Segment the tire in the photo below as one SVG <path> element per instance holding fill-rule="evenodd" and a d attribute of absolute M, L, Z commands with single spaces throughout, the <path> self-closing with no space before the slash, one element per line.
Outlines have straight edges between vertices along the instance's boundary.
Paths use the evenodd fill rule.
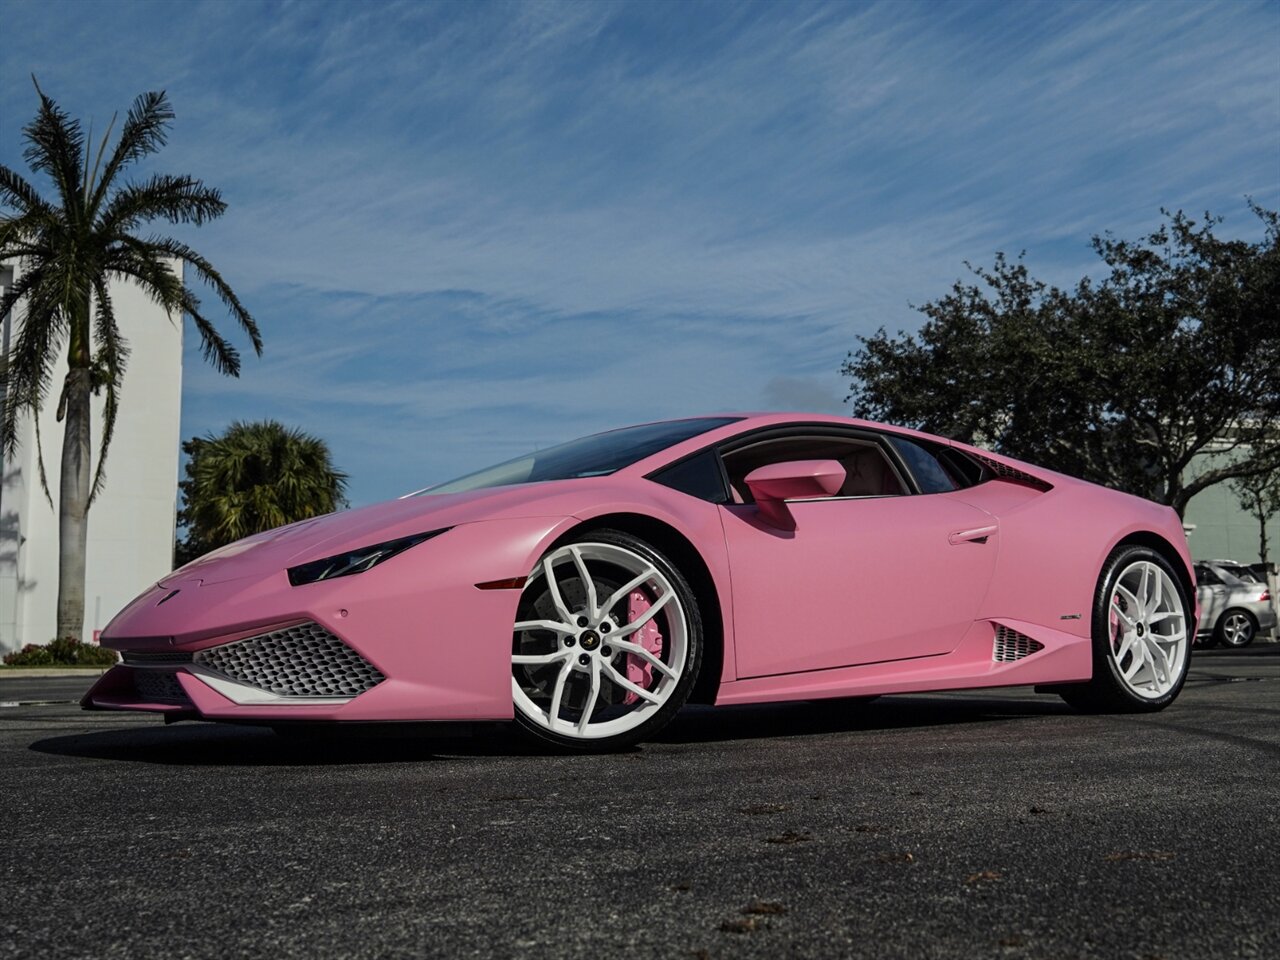
<path fill-rule="evenodd" d="M 1112 713 L 1156 712 L 1168 706 L 1178 695 L 1186 679 L 1193 638 L 1187 634 L 1193 608 L 1176 573 L 1163 556 L 1143 546 L 1123 546 L 1114 550 L 1102 567 L 1095 593 L 1092 615 L 1093 676 L 1089 682 L 1058 687 L 1059 694 L 1070 706 L 1085 712 Z"/>
<path fill-rule="evenodd" d="M 534 742 L 570 752 L 601 753 L 620 750 L 653 735 L 666 726 L 689 697 L 701 664 L 703 634 L 697 599 L 681 572 L 654 546 L 621 530 L 591 530 L 550 550 L 538 562 L 527 579 L 517 610 L 512 643 L 512 687 L 516 730 Z"/>
<path fill-rule="evenodd" d="M 1224 612 L 1216 624 L 1213 636 L 1216 642 L 1227 648 L 1242 648 L 1250 645 L 1257 636 L 1258 628 L 1257 621 L 1249 611 L 1239 608 L 1231 608 Z"/>

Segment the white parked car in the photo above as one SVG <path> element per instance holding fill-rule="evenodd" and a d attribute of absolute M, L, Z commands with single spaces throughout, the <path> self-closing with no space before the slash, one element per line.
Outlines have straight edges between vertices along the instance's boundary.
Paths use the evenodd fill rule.
<path fill-rule="evenodd" d="M 1230 647 L 1243 647 L 1253 642 L 1259 632 L 1269 632 L 1276 627 L 1277 619 L 1266 583 L 1242 580 L 1226 568 L 1242 566 L 1205 560 L 1194 565 L 1200 614 L 1198 642 L 1205 646 L 1221 644 Z"/>

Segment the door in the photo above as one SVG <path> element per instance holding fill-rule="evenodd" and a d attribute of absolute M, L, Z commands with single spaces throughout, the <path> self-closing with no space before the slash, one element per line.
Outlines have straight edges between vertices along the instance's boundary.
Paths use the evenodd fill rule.
<path fill-rule="evenodd" d="M 992 515 L 954 499 L 949 493 L 915 494 L 879 444 L 862 439 L 790 437 L 723 454 L 735 501 L 751 498 L 742 479 L 754 468 L 772 462 L 808 459 L 834 459 L 846 466 L 847 482 L 836 497 L 788 502 L 796 529 L 786 532 L 763 522 L 753 504 L 742 502 L 721 506 L 732 580 L 737 670 L 739 679 L 946 654 L 954 649 L 972 623 L 991 578 L 999 540 L 998 526 Z"/>

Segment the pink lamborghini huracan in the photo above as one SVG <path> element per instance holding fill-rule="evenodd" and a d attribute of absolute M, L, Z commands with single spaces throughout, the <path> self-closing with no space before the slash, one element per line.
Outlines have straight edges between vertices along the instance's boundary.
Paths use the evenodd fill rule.
<path fill-rule="evenodd" d="M 85 696 L 84 706 L 297 729 L 305 722 L 510 720 L 534 738 L 577 750 L 610 750 L 657 733 L 687 701 L 732 704 L 1033 684 L 1089 711 L 1153 711 L 1172 703 L 1184 681 L 1196 626 L 1195 589 L 1184 532 L 1174 510 L 968 446 L 903 429 L 836 417 L 770 414 L 694 418 L 618 429 L 553 447 L 387 503 L 301 522 L 241 540 L 183 567 L 143 593 L 109 623 L 101 641 L 123 657 Z"/>

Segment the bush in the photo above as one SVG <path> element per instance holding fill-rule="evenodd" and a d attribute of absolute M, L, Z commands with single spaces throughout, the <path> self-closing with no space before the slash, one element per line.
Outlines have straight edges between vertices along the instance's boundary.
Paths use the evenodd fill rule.
<path fill-rule="evenodd" d="M 117 654 L 113 651 L 68 637 L 55 640 L 46 645 L 27 644 L 19 651 L 4 656 L 4 664 L 11 666 L 114 665 L 117 661 Z"/>
<path fill-rule="evenodd" d="M 48 647 L 31 644 L 27 644 L 21 650 L 8 654 L 4 658 L 4 664 L 12 666 L 44 666 L 53 664 L 53 657 Z"/>

